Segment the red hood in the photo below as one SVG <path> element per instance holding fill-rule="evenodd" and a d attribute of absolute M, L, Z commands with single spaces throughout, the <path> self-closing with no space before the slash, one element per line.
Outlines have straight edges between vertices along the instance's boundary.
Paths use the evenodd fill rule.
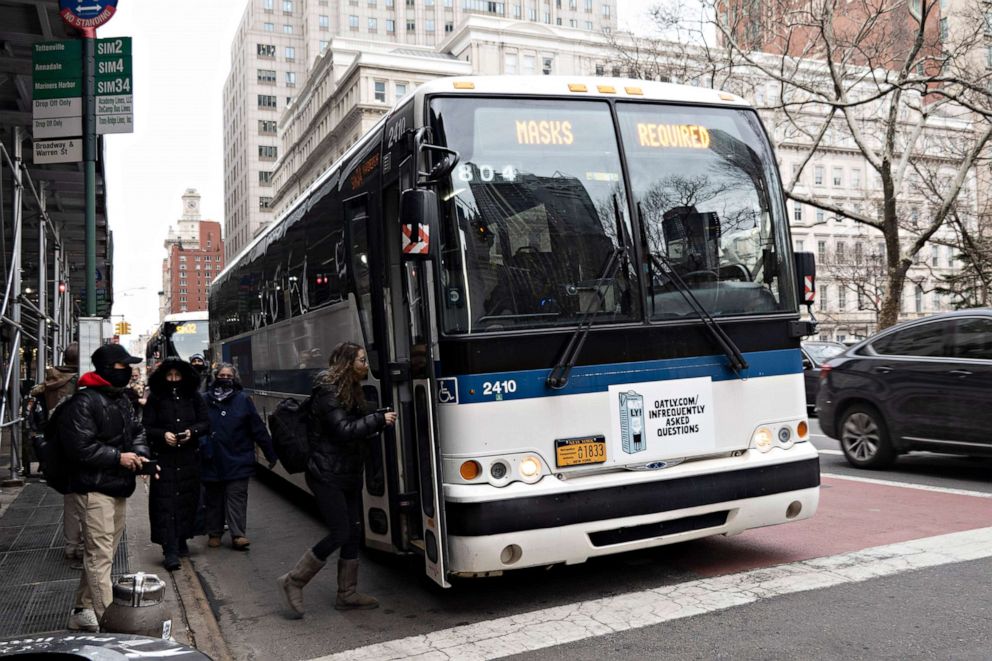
<path fill-rule="evenodd" d="M 78 387 L 112 387 L 112 385 L 102 377 L 95 372 L 87 372 L 80 377 L 77 383 Z"/>

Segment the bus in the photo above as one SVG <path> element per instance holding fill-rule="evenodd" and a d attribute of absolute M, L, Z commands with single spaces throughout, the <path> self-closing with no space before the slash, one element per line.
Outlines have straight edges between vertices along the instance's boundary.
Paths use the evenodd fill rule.
<path fill-rule="evenodd" d="M 199 354 L 206 358 L 209 354 L 209 332 L 208 313 L 204 311 L 189 312 L 168 314 L 146 344 L 146 369 L 153 370 L 165 358 L 176 357 L 188 361 L 192 355 Z"/>
<path fill-rule="evenodd" d="M 423 554 L 426 575 L 445 588 L 453 577 L 494 575 L 517 568 L 579 563 L 593 557 L 806 519 L 817 510 L 820 478 L 817 451 L 809 441 L 799 340 L 815 327 L 800 316 L 800 304 L 810 301 L 813 265 L 792 252 L 784 195 L 774 155 L 758 114 L 739 97 L 712 90 L 637 80 L 511 76 L 444 78 L 420 86 L 357 141 L 215 279 L 209 296 L 213 355 L 235 364 L 261 412 L 269 414 L 283 398 L 304 398 L 336 343 L 355 340 L 367 348 L 371 373 L 364 387 L 370 408 L 393 407 L 400 421 L 370 442 L 364 477 L 363 526 L 366 546 L 388 552 Z"/>

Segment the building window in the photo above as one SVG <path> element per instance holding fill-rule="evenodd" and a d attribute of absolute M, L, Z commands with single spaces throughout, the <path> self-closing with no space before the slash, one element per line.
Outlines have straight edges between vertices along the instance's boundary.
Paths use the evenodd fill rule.
<path fill-rule="evenodd" d="M 296 83 L 296 72 L 291 71 L 287 71 L 285 74 L 285 83 L 287 87 L 295 87 Z"/>
<path fill-rule="evenodd" d="M 827 310 L 829 291 L 829 285 L 822 285 L 819 289 L 818 295 L 819 307 L 819 311 L 825 311 Z"/>
<path fill-rule="evenodd" d="M 516 53 L 504 53 L 504 74 L 518 74 L 518 58 Z"/>
<path fill-rule="evenodd" d="M 435 33 L 435 20 L 431 19 L 425 19 L 425 29 L 426 33 Z"/>
<path fill-rule="evenodd" d="M 283 0 L 283 14 L 293 15 L 293 0 Z"/>
<path fill-rule="evenodd" d="M 838 310 L 842 312 L 846 311 L 847 305 L 847 289 L 842 285 L 838 285 Z"/>
<path fill-rule="evenodd" d="M 406 23 L 406 31 L 409 32 L 415 32 L 416 28 L 415 23 L 415 21 L 411 20 L 407 20 Z"/>
<path fill-rule="evenodd" d="M 795 251 L 798 252 L 803 252 L 804 250 L 804 240 L 801 240 L 801 239 L 796 241 L 796 246 Z"/>
<path fill-rule="evenodd" d="M 832 182 L 834 187 L 838 187 L 842 186 L 842 168 L 838 167 L 834 167 L 832 171 L 833 175 L 832 178 Z"/>
<path fill-rule="evenodd" d="M 799 202 L 794 202 L 793 207 L 793 211 L 794 215 L 793 217 L 795 222 L 802 222 L 803 216 L 802 206 Z"/>
<path fill-rule="evenodd" d="M 293 26 L 290 24 L 284 24 L 283 27 L 283 33 L 286 34 L 293 34 Z"/>
<path fill-rule="evenodd" d="M 373 33 L 377 33 L 377 19 L 369 17 L 368 20 L 368 32 Z"/>
<path fill-rule="evenodd" d="M 817 209 L 816 212 L 816 222 L 819 223 L 824 223 L 825 221 L 825 213 L 823 209 Z"/>
<path fill-rule="evenodd" d="M 395 83 L 395 96 L 397 100 L 401 99 L 406 96 L 407 92 L 407 83 Z"/>
<path fill-rule="evenodd" d="M 273 145 L 258 145 L 258 154 L 260 159 L 265 160 L 276 160 L 278 156 L 278 147 Z"/>
<path fill-rule="evenodd" d="M 536 59 L 534 55 L 523 54 L 522 59 L 522 73 L 526 75 L 535 75 L 535 63 Z"/>
<path fill-rule="evenodd" d="M 259 69 L 261 70 L 257 70 L 257 82 L 261 84 L 276 84 L 276 70 L 263 70 Z"/>
<path fill-rule="evenodd" d="M 395 19 L 386 19 L 385 24 L 387 33 L 395 33 Z"/>
<path fill-rule="evenodd" d="M 452 33 L 453 31 L 454 26 L 453 22 L 449 22 L 451 21 L 445 23 L 445 25 L 444 29 L 445 33 Z"/>
<path fill-rule="evenodd" d="M 855 189 L 861 188 L 861 173 L 860 169 L 852 169 L 850 177 L 851 187 Z"/>
<path fill-rule="evenodd" d="M 323 53 L 329 45 L 329 41 L 325 40 L 320 40 L 319 43 L 319 48 L 321 53 Z"/>
<path fill-rule="evenodd" d="M 274 58 L 276 53 L 276 49 L 275 45 L 267 44 L 257 44 L 257 53 L 258 57 L 265 58 Z"/>
<path fill-rule="evenodd" d="M 942 41 L 947 41 L 949 32 L 948 23 L 948 17 L 943 17 L 939 19 L 940 37 Z"/>
<path fill-rule="evenodd" d="M 375 101 L 380 102 L 386 102 L 386 83 L 383 81 L 374 81 L 374 97 Z"/>
<path fill-rule="evenodd" d="M 915 291 L 915 298 L 914 302 L 915 306 L 915 311 L 919 313 L 923 312 L 923 289 L 921 285 L 917 285 Z"/>
<path fill-rule="evenodd" d="M 329 16 L 325 15 L 319 15 L 318 20 L 319 29 L 322 31 L 326 31 L 329 30 Z"/>
<path fill-rule="evenodd" d="M 285 47 L 285 60 L 291 62 L 295 61 L 295 47 Z"/>
<path fill-rule="evenodd" d="M 819 240 L 817 243 L 817 261 L 821 263 L 826 263 L 826 240 Z"/>
<path fill-rule="evenodd" d="M 274 0 L 263 0 L 262 4 L 263 6 L 263 10 L 270 13 L 274 10 Z"/>
<path fill-rule="evenodd" d="M 835 258 L 836 263 L 841 264 L 846 263 L 846 243 L 843 241 L 838 241 L 836 245 L 835 254 Z"/>
<path fill-rule="evenodd" d="M 551 75 L 553 70 L 553 58 L 549 57 L 542 57 L 542 71 L 543 75 Z"/>
<path fill-rule="evenodd" d="M 611 7 L 609 4 L 606 4 L 602 5 L 602 16 L 606 17 L 610 17 L 611 15 Z"/>
<path fill-rule="evenodd" d="M 824 175 L 824 170 L 823 166 L 814 166 L 814 185 L 823 185 Z"/>
<path fill-rule="evenodd" d="M 277 109 L 277 100 L 276 96 L 272 95 L 258 95 L 257 98 L 259 108 L 268 109 Z"/>
<path fill-rule="evenodd" d="M 274 24 L 270 22 L 265 22 L 267 23 L 263 23 L 263 31 L 270 32 L 274 32 Z"/>
<path fill-rule="evenodd" d="M 277 120 L 258 120 L 258 131 L 259 135 L 277 135 Z"/>

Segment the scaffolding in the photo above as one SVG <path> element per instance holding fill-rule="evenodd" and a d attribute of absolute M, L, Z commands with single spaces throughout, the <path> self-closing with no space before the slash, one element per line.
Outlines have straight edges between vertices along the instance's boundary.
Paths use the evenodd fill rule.
<path fill-rule="evenodd" d="M 9 477 L 3 485 L 19 483 L 24 453 L 22 398 L 25 385 L 44 382 L 47 364 L 58 364 L 72 336 L 74 310 L 65 274 L 70 270 L 61 230 L 47 213 L 46 182 L 36 183 L 23 157 L 24 130 L 16 126 L 9 131 L 12 138 L 10 147 L 0 140 L 0 224 L 3 228 L 0 238 L 0 253 L 4 275 L 3 297 L 0 303 L 0 372 L 3 380 L 0 395 L 0 455 L 9 455 Z M 25 247 L 25 210 L 34 209 L 33 219 L 37 221 L 37 246 Z M 36 249 L 36 283 L 25 283 L 23 279 L 25 255 Z M 6 246 L 8 232 L 12 235 L 10 247 Z M 9 209 L 5 202 L 9 193 Z"/>

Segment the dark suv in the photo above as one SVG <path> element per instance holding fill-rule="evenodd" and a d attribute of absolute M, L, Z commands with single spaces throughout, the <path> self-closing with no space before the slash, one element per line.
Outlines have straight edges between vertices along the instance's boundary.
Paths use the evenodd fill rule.
<path fill-rule="evenodd" d="M 899 454 L 916 450 L 984 456 L 992 455 L 992 309 L 975 309 L 947 313 L 897 325 L 850 348 L 821 367 L 821 385 L 817 400 L 821 428 L 825 434 L 840 441 L 845 457 L 853 466 L 867 468 L 881 468 L 891 465 Z"/>

